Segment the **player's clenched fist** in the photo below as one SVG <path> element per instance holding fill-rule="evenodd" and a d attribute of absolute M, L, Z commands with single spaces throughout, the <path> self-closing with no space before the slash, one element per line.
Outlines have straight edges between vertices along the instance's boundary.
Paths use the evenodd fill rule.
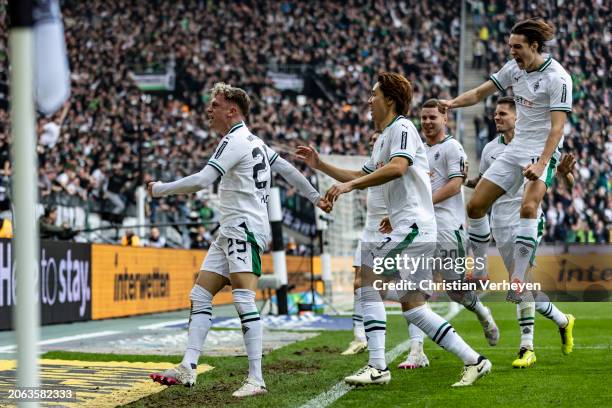
<path fill-rule="evenodd" d="M 438 110 L 442 113 L 444 114 L 445 113 L 453 108 L 453 100 L 444 100 L 440 99 L 442 100 L 438 100 Z"/>
<path fill-rule="evenodd" d="M 317 204 L 317 208 L 318 207 L 325 212 L 328 213 L 333 209 L 333 204 L 327 200 L 323 198 L 321 198 Z"/>
<path fill-rule="evenodd" d="M 153 187 L 156 182 L 154 181 L 152 181 L 148 183 L 147 186 L 148 195 L 153 198 L 154 197 L 153 192 Z"/>

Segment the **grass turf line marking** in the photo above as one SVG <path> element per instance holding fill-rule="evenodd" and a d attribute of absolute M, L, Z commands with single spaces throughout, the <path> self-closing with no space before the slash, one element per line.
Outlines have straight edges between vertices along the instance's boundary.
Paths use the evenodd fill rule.
<path fill-rule="evenodd" d="M 189 319 L 185 318 L 182 319 L 172 320 L 159 323 L 152 324 L 140 326 L 137 328 L 140 330 L 154 330 L 161 329 L 165 328 L 170 325 L 184 324 L 188 323 Z"/>
<path fill-rule="evenodd" d="M 329 406 L 348 392 L 355 387 L 345 383 L 344 381 L 339 382 L 327 391 L 320 394 L 300 407 L 303 408 L 321 408 Z M 410 340 L 406 340 L 395 347 L 386 353 L 385 356 L 386 361 L 391 362 L 400 355 L 409 349 L 410 344 Z M 449 305 L 449 312 L 442 318 L 447 321 L 448 321 L 454 318 L 463 308 L 458 306 L 456 303 L 452 302 Z"/>
<path fill-rule="evenodd" d="M 45 340 L 37 342 L 37 345 L 40 346 L 48 345 L 67 342 L 77 340 L 108 336 L 118 334 L 122 332 L 109 330 L 78 335 L 68 336 L 57 338 Z M 0 347 L 0 353 L 5 352 L 10 352 L 15 351 L 18 345 L 10 345 L 6 346 Z"/>

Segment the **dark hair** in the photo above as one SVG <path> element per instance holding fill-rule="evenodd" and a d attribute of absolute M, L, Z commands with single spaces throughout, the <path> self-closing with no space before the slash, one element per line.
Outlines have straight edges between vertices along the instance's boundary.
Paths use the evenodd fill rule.
<path fill-rule="evenodd" d="M 231 86 L 231 85 L 221 82 L 214 84 L 211 94 L 213 98 L 219 94 L 223 95 L 225 99 L 229 102 L 236 104 L 245 118 L 248 117 L 250 106 L 250 99 L 247 93 L 243 89 Z"/>
<path fill-rule="evenodd" d="M 513 97 L 507 96 L 503 96 L 505 97 L 500 97 L 497 101 L 497 105 L 504 104 L 508 105 L 514 110 L 516 110 L 515 102 Z"/>
<path fill-rule="evenodd" d="M 421 109 L 428 108 L 437 108 L 439 103 L 438 99 L 433 98 L 426 101 L 422 104 Z"/>
<path fill-rule="evenodd" d="M 538 44 L 537 52 L 542 52 L 545 41 L 549 41 L 553 39 L 555 31 L 553 27 L 542 19 L 533 18 L 521 21 L 514 25 L 511 30 L 511 34 L 522 35 L 526 37 L 528 44 L 537 42 Z"/>
<path fill-rule="evenodd" d="M 57 206 L 52 204 L 50 205 L 49 205 L 45 208 L 44 215 L 45 217 L 49 217 L 51 213 L 55 212 L 57 210 Z"/>
<path fill-rule="evenodd" d="M 412 100 L 412 87 L 410 81 L 400 74 L 388 72 L 380 72 L 377 79 L 382 93 L 385 97 L 390 99 L 395 102 L 395 107 L 396 113 L 404 115 L 407 114 Z"/>

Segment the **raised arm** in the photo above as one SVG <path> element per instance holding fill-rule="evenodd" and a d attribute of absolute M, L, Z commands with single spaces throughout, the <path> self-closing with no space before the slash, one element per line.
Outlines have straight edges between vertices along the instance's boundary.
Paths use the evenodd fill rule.
<path fill-rule="evenodd" d="M 214 183 L 221 173 L 211 165 L 207 165 L 199 172 L 169 183 L 157 182 L 150 182 L 147 186 L 150 197 L 159 197 L 176 194 L 185 194 L 197 192 Z"/>
<path fill-rule="evenodd" d="M 447 110 L 475 105 L 489 96 L 494 94 L 498 89 L 492 80 L 488 80 L 477 87 L 465 92 L 453 99 L 449 100 L 439 100 L 439 108 L 442 112 L 446 112 Z"/>

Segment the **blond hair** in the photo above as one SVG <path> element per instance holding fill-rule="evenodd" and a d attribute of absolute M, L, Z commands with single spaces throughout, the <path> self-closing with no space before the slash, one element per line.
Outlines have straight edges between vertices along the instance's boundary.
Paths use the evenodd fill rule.
<path fill-rule="evenodd" d="M 236 104 L 245 118 L 248 117 L 249 110 L 251 101 L 247 93 L 243 89 L 231 86 L 232 85 L 221 82 L 217 82 L 219 83 L 215 83 L 211 91 L 211 95 L 213 98 L 218 95 L 221 95 L 229 102 Z"/>

